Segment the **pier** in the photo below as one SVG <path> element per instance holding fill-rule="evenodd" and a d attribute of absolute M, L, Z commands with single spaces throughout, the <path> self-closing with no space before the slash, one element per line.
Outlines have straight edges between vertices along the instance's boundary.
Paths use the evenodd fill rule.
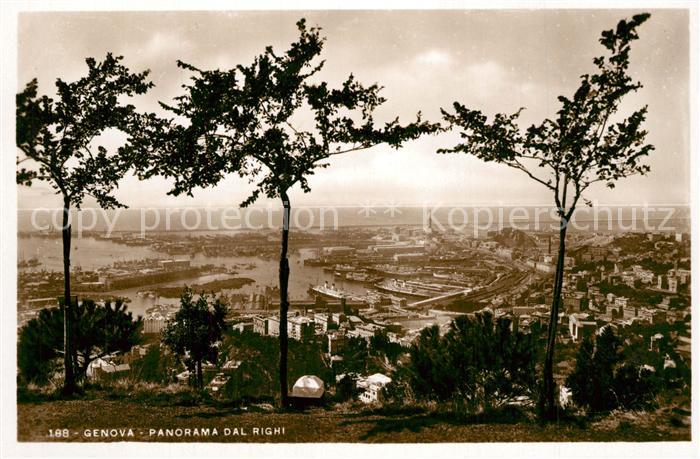
<path fill-rule="evenodd" d="M 439 296 L 422 300 L 412 303 L 408 304 L 408 307 L 420 307 L 433 304 L 445 300 L 460 297 L 460 296 L 469 294 L 473 289 L 464 289 L 466 290 L 461 290 L 447 293 Z"/>

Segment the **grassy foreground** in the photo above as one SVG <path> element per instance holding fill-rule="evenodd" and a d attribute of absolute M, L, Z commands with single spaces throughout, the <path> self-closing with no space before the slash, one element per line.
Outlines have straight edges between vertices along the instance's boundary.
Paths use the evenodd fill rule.
<path fill-rule="evenodd" d="M 18 441 L 37 441 L 110 442 L 115 441 L 182 442 L 478 442 L 649 441 L 690 441 L 690 427 L 671 422 L 664 413 L 618 413 L 587 423 L 564 422 L 543 426 L 531 421 L 511 423 L 497 421 L 485 423 L 477 420 L 465 423 L 437 413 L 420 410 L 407 410 L 392 413 L 385 411 L 349 406 L 330 410 L 316 408 L 301 412 L 256 411 L 227 407 L 150 404 L 126 400 L 98 399 L 55 400 L 36 402 L 19 402 L 18 407 Z"/>

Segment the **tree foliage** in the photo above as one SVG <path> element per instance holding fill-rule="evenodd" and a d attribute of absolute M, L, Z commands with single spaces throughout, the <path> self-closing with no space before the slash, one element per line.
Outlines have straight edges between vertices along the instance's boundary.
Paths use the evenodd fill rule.
<path fill-rule="evenodd" d="M 574 371 L 568 377 L 566 383 L 571 389 L 573 400 L 577 405 L 595 412 L 608 411 L 617 408 L 642 408 L 651 402 L 659 391 L 661 382 L 656 374 L 656 369 L 650 370 L 628 360 L 622 351 L 622 342 L 611 327 L 605 327 L 602 333 L 596 337 L 595 342 L 591 336 L 585 338 L 579 348 Z"/>
<path fill-rule="evenodd" d="M 190 373 L 194 375 L 197 386 L 202 387 L 203 383 L 202 364 L 205 360 L 213 363 L 217 361 L 218 350 L 217 343 L 221 339 L 226 328 L 225 319 L 228 310 L 226 305 L 218 298 L 211 302 L 207 294 L 201 294 L 195 301 L 192 289 L 186 288 L 181 295 L 180 308 L 173 318 L 169 320 L 163 332 L 162 341 L 175 354 L 182 358 Z"/>
<path fill-rule="evenodd" d="M 109 54 L 100 63 L 93 58 L 86 59 L 89 74 L 71 83 L 56 79 L 57 98 L 38 95 L 38 81 L 34 78 L 16 97 L 16 136 L 17 146 L 24 156 L 17 159 L 18 166 L 28 160 L 33 160 L 37 167 L 30 168 L 18 167 L 16 183 L 29 186 L 36 180 L 47 182 L 73 205 L 79 209 L 86 196 L 92 196 L 104 208 L 122 206 L 112 195 L 119 181 L 132 166 L 134 158 L 133 152 L 127 142 L 113 155 L 104 145 L 95 145 L 100 135 L 111 129 L 116 129 L 130 136 L 137 132 L 143 119 L 133 105 L 124 103 L 124 98 L 145 93 L 154 85 L 146 79 L 149 72 L 133 73 L 121 63 L 122 57 Z"/>
<path fill-rule="evenodd" d="M 132 374 L 135 380 L 156 383 L 168 383 L 172 375 L 172 369 L 176 366 L 172 354 L 167 353 L 157 344 L 148 347 L 145 354 L 140 358 L 136 360 L 131 364 Z"/>
<path fill-rule="evenodd" d="M 36 318 L 32 319 L 20 329 L 17 351 L 18 365 L 20 376 L 24 381 L 40 383 L 41 384 L 47 382 L 53 374 L 59 370 L 60 363 L 55 360 L 62 353 L 63 345 L 63 313 L 59 308 L 41 309 Z"/>
<path fill-rule="evenodd" d="M 83 301 L 75 310 L 78 320 L 75 321 L 73 334 L 74 340 L 73 344 L 78 355 L 77 367 L 79 375 L 85 375 L 90 362 L 98 358 L 114 352 L 126 352 L 141 341 L 142 323 L 141 316 L 134 320 L 132 313 L 127 310 L 127 306 L 120 298 L 113 305 L 109 300 L 102 305 L 90 300 Z"/>
<path fill-rule="evenodd" d="M 179 124 L 172 120 L 160 120 L 152 124 L 144 133 L 146 140 L 157 153 L 158 159 L 145 166 L 143 175 L 148 176 L 156 174 L 172 177 L 176 183 L 170 194 L 191 193 L 193 188 L 216 185 L 227 174 L 234 173 L 257 181 L 255 191 L 244 201 L 243 206 L 253 203 L 261 194 L 276 199 L 298 182 L 305 192 L 310 191 L 308 177 L 329 164 L 322 162 L 333 155 L 367 148 L 383 143 L 397 148 L 405 141 L 436 130 L 438 126 L 422 121 L 419 113 L 415 122 L 402 126 L 397 119 L 379 126 L 374 122 L 374 111 L 386 101 L 380 94 L 381 87 L 376 84 L 365 86 L 350 75 L 339 88 L 331 88 L 327 82 L 316 82 L 325 62 L 316 60 L 322 51 L 325 40 L 317 27 L 308 28 L 302 18 L 297 24 L 300 36 L 285 53 L 279 53 L 268 47 L 248 65 L 239 65 L 228 70 L 203 70 L 178 60 L 178 66 L 193 73 L 190 83 L 183 85 L 185 93 L 175 99 L 175 104 L 160 104 L 179 119 L 187 120 L 187 124 Z"/>
<path fill-rule="evenodd" d="M 134 345 L 140 343 L 142 321 L 140 317 L 135 320 L 122 300 L 108 301 L 103 304 L 86 299 L 73 308 L 72 336 L 75 344 L 76 358 L 72 363 L 78 378 L 84 378 L 89 364 L 96 359 L 115 352 L 126 352 Z M 60 308 L 49 308 L 40 310 L 38 317 L 31 320 L 21 329 L 18 346 L 18 363 L 20 374 L 24 380 L 44 383 L 60 368 L 56 360 L 63 354 L 64 317 Z"/>
<path fill-rule="evenodd" d="M 375 334 L 370 338 L 369 349 L 371 354 L 386 358 L 391 364 L 395 363 L 400 355 L 404 353 L 403 347 L 398 343 L 390 341 L 387 331 L 383 329 L 375 332 Z"/>
<path fill-rule="evenodd" d="M 628 364 L 624 364 L 617 369 L 612 385 L 612 389 L 616 396 L 616 405 L 626 409 L 642 409 L 653 405 L 662 385 L 662 381 L 658 374 L 653 370 L 648 368 Z"/>
<path fill-rule="evenodd" d="M 357 386 L 356 377 L 352 374 L 345 374 L 338 382 L 336 386 L 336 390 L 334 399 L 338 402 L 341 403 L 349 401 L 354 400 L 359 396 L 360 392 Z"/>
<path fill-rule="evenodd" d="M 350 373 L 365 374 L 381 371 L 381 367 L 377 365 L 377 361 L 370 356 L 370 351 L 368 343 L 364 338 L 357 336 L 346 337 L 345 343 L 338 354 L 343 358 L 342 365 L 343 370 Z"/>
<path fill-rule="evenodd" d="M 594 57 L 595 73 L 581 75 L 579 86 L 572 97 L 558 96 L 560 107 L 554 119 L 546 119 L 538 125 L 533 125 L 523 131 L 516 123 L 523 108 L 510 115 L 496 114 L 490 122 L 481 111 L 470 109 L 457 102 L 453 104 L 454 113 L 442 110 L 446 122 L 459 129 L 464 142 L 452 148 L 439 150 L 443 153 L 462 152 L 475 155 L 483 160 L 501 163 L 521 171 L 553 192 L 558 211 L 569 220 L 583 192 L 593 183 L 602 182 L 612 189 L 617 180 L 635 174 L 646 174 L 651 169 L 642 161 L 655 147 L 644 143 L 647 133 L 642 127 L 647 115 L 647 106 L 640 108 L 625 118 L 612 122 L 624 97 L 638 90 L 643 86 L 629 75 L 629 62 L 631 43 L 638 38 L 637 28 L 651 16 L 646 13 L 633 16 L 631 20 L 621 20 L 615 29 L 602 31 L 600 41 L 608 54 Z"/>

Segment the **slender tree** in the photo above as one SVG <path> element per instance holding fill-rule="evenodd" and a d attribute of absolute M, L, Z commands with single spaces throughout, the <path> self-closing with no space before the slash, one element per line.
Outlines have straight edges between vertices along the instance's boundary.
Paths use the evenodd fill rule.
<path fill-rule="evenodd" d="M 31 186 L 35 180 L 47 182 L 62 198 L 63 210 L 62 231 L 64 280 L 64 294 L 60 301 L 64 316 L 64 350 L 65 392 L 70 393 L 75 389 L 74 367 L 71 363 L 74 352 L 70 335 L 72 319 L 72 307 L 70 281 L 71 207 L 79 210 L 86 196 L 93 197 L 103 209 L 123 206 L 112 194 L 132 164 L 131 149 L 123 146 L 111 154 L 96 138 L 111 129 L 117 129 L 128 134 L 137 130 L 141 119 L 133 105 L 124 103 L 123 97 L 146 93 L 152 85 L 147 79 L 148 71 L 133 73 L 120 62 L 122 58 L 108 54 L 101 63 L 92 58 L 86 59 L 88 74 L 72 83 L 56 79 L 57 99 L 38 95 L 38 83 L 35 78 L 16 96 L 16 141 L 21 154 L 17 159 L 17 184 Z M 20 167 L 27 159 L 34 162 L 33 167 Z"/>
<path fill-rule="evenodd" d="M 227 313 L 227 306 L 217 297 L 213 302 L 203 293 L 195 300 L 191 289 L 186 287 L 182 294 L 180 308 L 174 317 L 169 321 L 163 331 L 162 340 L 174 353 L 183 358 L 187 367 L 194 376 L 194 380 L 198 388 L 203 388 L 203 377 L 202 364 L 205 359 L 211 362 L 216 362 L 218 351 L 216 344 L 221 339 L 226 328 L 225 317 Z"/>
<path fill-rule="evenodd" d="M 191 193 L 194 187 L 214 186 L 228 173 L 236 173 L 257 183 L 253 193 L 242 203 L 243 207 L 253 204 L 261 195 L 282 200 L 283 211 L 279 279 L 280 292 L 279 375 L 281 403 L 287 406 L 287 322 L 289 266 L 287 256 L 291 204 L 288 191 L 298 184 L 305 193 L 310 191 L 308 177 L 329 164 L 322 162 L 331 156 L 369 148 L 384 143 L 397 148 L 405 141 L 436 130 L 437 126 L 422 121 L 419 113 L 416 121 L 406 125 L 399 124 L 398 118 L 380 126 L 375 125 L 373 114 L 376 108 L 385 102 L 378 85 L 363 86 L 351 74 L 338 89 L 333 89 L 325 82 L 320 82 L 317 75 L 325 62 L 315 62 L 325 43 L 318 28 L 308 28 L 302 18 L 297 24 L 300 36 L 285 53 L 279 54 L 269 47 L 248 66 L 239 65 L 229 70 L 202 70 L 178 60 L 178 66 L 194 73 L 189 84 L 184 86 L 185 94 L 177 98 L 174 105 L 162 104 L 165 109 L 188 121 L 188 125 L 179 125 L 169 121 L 154 122 L 150 129 L 144 130 L 144 144 L 162 157 L 145 168 L 144 177 L 159 174 L 174 178 L 175 184 L 171 194 Z"/>
<path fill-rule="evenodd" d="M 550 419 L 556 415 L 554 396 L 553 360 L 563 276 L 566 233 L 569 222 L 584 192 L 594 183 L 602 182 L 612 189 L 617 180 L 635 174 L 646 174 L 651 168 L 641 162 L 655 147 L 644 143 L 647 132 L 641 127 L 647 116 L 647 106 L 637 110 L 625 118 L 615 115 L 625 96 L 640 89 L 642 84 L 634 81 L 628 72 L 631 43 L 638 38 L 637 27 L 649 18 L 650 14 L 638 14 L 627 20 L 621 20 L 615 29 L 602 32 L 600 42 L 605 48 L 608 54 L 594 58 L 595 73 L 580 76 L 580 84 L 572 98 L 558 96 L 561 107 L 555 119 L 548 119 L 523 131 L 516 124 L 522 108 L 512 115 L 497 114 L 490 122 L 479 110 L 473 110 L 455 102 L 453 113 L 443 110 L 444 119 L 453 126 L 460 129 L 463 142 L 452 148 L 438 150 L 442 153 L 464 152 L 520 170 L 552 192 L 560 221 L 559 230 L 559 246 L 545 360 L 543 368 L 543 389 L 540 406 L 544 417 Z"/>

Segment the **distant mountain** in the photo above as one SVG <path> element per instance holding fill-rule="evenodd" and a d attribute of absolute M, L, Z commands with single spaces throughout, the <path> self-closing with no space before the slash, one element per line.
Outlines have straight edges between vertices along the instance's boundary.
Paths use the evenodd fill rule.
<path fill-rule="evenodd" d="M 536 241 L 531 236 L 520 230 L 512 228 L 504 228 L 491 239 L 506 247 L 520 249 L 525 249 L 537 247 Z"/>

